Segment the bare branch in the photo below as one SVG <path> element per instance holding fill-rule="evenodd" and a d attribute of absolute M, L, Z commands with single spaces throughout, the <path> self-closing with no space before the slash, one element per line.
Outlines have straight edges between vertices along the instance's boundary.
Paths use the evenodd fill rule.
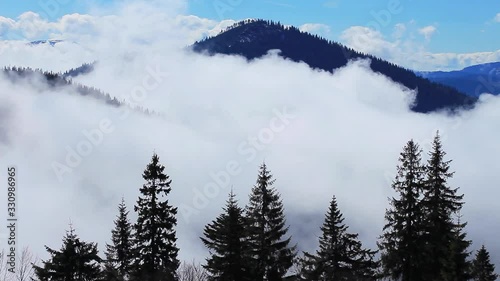
<path fill-rule="evenodd" d="M 179 281 L 207 281 L 208 279 L 208 275 L 206 271 L 201 265 L 202 264 L 197 263 L 193 261 L 189 263 L 185 262 L 182 263 L 178 270 Z"/>

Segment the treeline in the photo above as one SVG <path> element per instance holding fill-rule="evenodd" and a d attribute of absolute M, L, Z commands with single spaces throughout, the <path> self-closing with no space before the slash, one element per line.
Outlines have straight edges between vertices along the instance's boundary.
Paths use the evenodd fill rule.
<path fill-rule="evenodd" d="M 0 75 L 2 75 L 14 84 L 23 84 L 30 83 L 36 87 L 40 85 L 36 83 L 42 82 L 52 90 L 64 90 L 69 89 L 82 96 L 90 97 L 103 102 L 114 107 L 120 107 L 125 106 L 136 112 L 148 115 L 160 116 L 160 113 L 152 111 L 138 104 L 130 104 L 123 100 L 119 100 L 115 97 L 111 97 L 111 95 L 100 90 L 94 87 L 90 87 L 73 82 L 71 78 L 93 71 L 96 64 L 95 62 L 90 64 L 84 64 L 78 68 L 72 69 L 64 73 L 50 72 L 39 69 L 35 69 L 23 67 L 4 67 Z M 37 78 L 42 78 L 41 81 Z"/>
<path fill-rule="evenodd" d="M 73 68 L 61 74 L 65 78 L 73 78 L 90 73 L 95 70 L 95 65 L 98 63 L 95 61 L 91 63 L 86 63 L 76 68 Z"/>
<path fill-rule="evenodd" d="M 40 81 L 35 78 L 42 77 L 42 82 L 51 88 L 58 88 L 69 87 L 77 93 L 83 96 L 88 96 L 98 100 L 104 101 L 107 104 L 118 107 L 125 104 L 121 101 L 117 100 L 116 97 L 112 97 L 107 93 L 105 93 L 96 88 L 73 83 L 69 78 L 69 72 L 63 74 L 54 72 L 44 71 L 40 69 L 35 69 L 24 67 L 3 67 L 3 76 L 13 83 L 22 83 Z M 91 67 L 94 65 L 84 66 L 86 68 Z"/>
<path fill-rule="evenodd" d="M 421 281 L 494 281 L 498 277 L 484 244 L 473 256 L 469 249 L 471 244 L 465 232 L 466 224 L 459 215 L 464 202 L 460 189 L 449 186 L 449 180 L 453 175 L 438 133 L 435 138 L 427 162 L 422 160 L 422 149 L 412 139 L 405 145 L 400 155 L 396 176 L 392 184 L 395 196 L 391 198 L 385 216 L 386 223 L 377 241 L 378 249 L 365 248 L 355 232 L 350 231 L 334 195 L 325 216 L 318 242 L 318 249 L 313 253 L 299 253 L 289 234 L 281 196 L 274 185 L 275 180 L 266 164 L 261 165 L 257 178 L 245 207 L 240 207 L 235 194 L 231 192 L 221 214 L 205 226 L 199 238 L 210 254 L 202 266 L 181 264 L 178 258 L 179 249 L 176 244 L 177 209 L 168 200 L 172 182 L 155 153 L 143 174 L 145 183 L 140 190 L 140 195 L 134 207 L 138 219 L 133 223 L 128 219 L 129 211 L 124 200 L 118 206 L 118 214 L 103 259 L 99 256 L 96 243 L 83 242 L 71 227 L 63 239 L 62 247 L 58 250 L 46 247 L 51 257 L 38 266 L 34 266 L 36 278 L 41 281 L 123 281 L 127 280 L 136 281 L 271 281 L 294 280 L 321 281 L 384 280 Z"/>

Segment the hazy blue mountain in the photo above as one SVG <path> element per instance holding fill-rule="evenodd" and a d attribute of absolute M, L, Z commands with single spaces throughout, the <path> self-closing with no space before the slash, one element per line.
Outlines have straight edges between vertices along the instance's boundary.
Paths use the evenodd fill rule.
<path fill-rule="evenodd" d="M 29 43 L 31 45 L 35 45 L 48 44 L 52 46 L 56 45 L 58 43 L 63 42 L 63 40 L 36 40 L 38 41 L 33 41 Z"/>
<path fill-rule="evenodd" d="M 419 75 L 435 82 L 444 84 L 453 87 L 462 92 L 474 97 L 478 97 L 481 93 L 488 93 L 496 95 L 500 95 L 500 62 L 496 62 L 494 63 L 490 63 L 471 66 L 457 71 L 452 71 L 446 72 L 442 71 L 428 72 L 415 72 Z"/>
<path fill-rule="evenodd" d="M 472 107 L 477 99 L 464 94 L 454 88 L 430 81 L 417 75 L 412 71 L 370 55 L 357 52 L 338 43 L 324 39 L 318 36 L 303 32 L 294 27 L 286 27 L 278 23 L 262 20 L 252 20 L 238 23 L 216 36 L 208 38 L 196 43 L 192 46 L 193 50 L 200 53 L 241 55 L 250 60 L 264 56 L 271 50 L 276 49 L 282 50 L 280 55 L 294 61 L 303 61 L 313 68 L 321 69 L 330 72 L 347 64 L 349 59 L 365 58 L 371 60 L 371 67 L 373 71 L 378 72 L 411 89 L 418 89 L 417 100 L 415 105 L 412 109 L 417 112 L 425 113 L 441 109 L 447 109 L 468 108 Z"/>

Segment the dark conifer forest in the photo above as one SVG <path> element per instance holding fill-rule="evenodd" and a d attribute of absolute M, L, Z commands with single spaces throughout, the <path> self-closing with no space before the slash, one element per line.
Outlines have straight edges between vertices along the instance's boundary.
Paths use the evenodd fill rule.
<path fill-rule="evenodd" d="M 369 59 L 371 62 L 370 66 L 373 71 L 384 75 L 395 82 L 399 83 L 413 90 L 418 90 L 415 103 L 412 107 L 412 111 L 424 113 L 440 110 L 454 110 L 462 108 L 470 108 L 476 103 L 476 98 L 468 96 L 452 87 L 437 83 L 416 75 L 413 71 L 371 55 L 358 52 L 337 42 L 327 40 L 316 35 L 301 31 L 297 28 L 292 26 L 285 26 L 281 23 L 265 20 L 250 20 L 237 23 L 218 35 L 197 42 L 191 47 L 194 51 L 211 55 L 219 54 L 232 55 L 240 55 L 249 60 L 257 59 L 265 55 L 271 50 L 280 50 L 280 56 L 298 62 L 305 62 L 312 68 L 330 72 L 347 65 L 349 61 L 357 59 Z"/>
<path fill-rule="evenodd" d="M 410 139 L 402 149 L 392 184 L 386 187 L 393 190 L 394 196 L 388 199 L 384 226 L 373 240 L 379 247 L 375 249 L 367 248 L 345 221 L 350 216 L 341 210 L 348 202 L 338 202 L 334 194 L 324 194 L 332 198 L 329 205 L 325 207 L 324 223 L 319 227 L 321 231 L 315 252 L 302 252 L 290 234 L 285 212 L 286 203 L 281 199 L 279 177 L 275 177 L 266 163 L 261 164 L 257 172 L 255 184 L 249 190 L 249 199 L 244 206 L 237 195 L 231 192 L 219 215 L 199 230 L 200 241 L 191 241 L 205 246 L 208 258 L 200 263 L 187 263 L 179 260 L 176 234 L 177 218 L 176 202 L 169 200 L 169 193 L 177 187 L 158 155 L 154 154 L 142 174 L 144 184 L 133 207 L 138 219 L 131 222 L 126 197 L 118 204 L 116 217 L 104 255 L 99 254 L 97 243 L 82 241 L 71 224 L 58 250 L 46 245 L 50 257 L 34 266 L 33 280 L 48 281 L 234 281 L 276 281 L 289 280 L 322 281 L 379 280 L 430 281 L 494 281 L 498 277 L 485 244 L 476 252 L 471 252 L 472 241 L 467 238 L 467 222 L 461 219 L 461 211 L 466 199 L 459 189 L 448 182 L 454 175 L 451 161 L 446 153 L 438 132 L 429 151 L 424 152 L 416 142 Z"/>

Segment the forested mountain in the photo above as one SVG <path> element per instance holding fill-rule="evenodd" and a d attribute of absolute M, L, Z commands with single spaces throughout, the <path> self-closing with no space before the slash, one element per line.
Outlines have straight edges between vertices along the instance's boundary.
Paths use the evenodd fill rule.
<path fill-rule="evenodd" d="M 66 78 L 73 78 L 78 76 L 87 74 L 93 71 L 97 62 L 92 62 L 94 63 L 87 63 L 80 66 L 76 68 L 73 68 L 63 73 L 62 76 Z"/>
<path fill-rule="evenodd" d="M 461 70 L 445 72 L 446 71 L 424 72 L 417 72 L 417 74 L 432 81 L 453 87 L 462 92 L 474 97 L 477 97 L 484 93 L 489 93 L 495 95 L 500 95 L 500 62 L 490 63 L 471 66 Z"/>
<path fill-rule="evenodd" d="M 69 70 L 64 73 L 58 73 L 43 71 L 39 69 L 24 68 L 18 67 L 6 67 L 0 71 L 0 74 L 7 78 L 10 82 L 15 83 L 32 84 L 40 82 L 39 77 L 42 77 L 41 82 L 46 84 L 52 90 L 58 90 L 69 89 L 68 93 L 76 92 L 77 93 L 84 97 L 89 97 L 101 101 L 106 104 L 115 107 L 125 106 L 136 112 L 151 115 L 160 115 L 160 113 L 152 111 L 144 107 L 127 103 L 119 100 L 115 97 L 111 97 L 111 95 L 100 90 L 94 87 L 90 87 L 72 82 L 70 78 L 91 72 L 94 68 L 95 63 L 85 64 L 77 68 Z M 38 87 L 33 87 L 36 89 L 41 89 Z"/>
<path fill-rule="evenodd" d="M 114 106 L 120 106 L 124 104 L 113 97 L 113 98 L 107 93 L 105 93 L 96 88 L 73 83 L 73 82 L 65 77 L 70 75 L 43 71 L 39 69 L 24 68 L 20 67 L 5 67 L 0 75 L 2 75 L 13 83 L 35 83 L 40 81 L 34 78 L 42 77 L 42 82 L 47 84 L 52 89 L 61 89 L 65 87 L 68 87 L 83 96 L 88 96 L 97 99 Z"/>
<path fill-rule="evenodd" d="M 385 75 L 391 79 L 409 88 L 418 90 L 416 103 L 411 109 L 417 112 L 425 113 L 443 109 L 470 108 L 475 102 L 477 98 L 467 96 L 453 88 L 433 82 L 418 76 L 412 71 L 370 55 L 357 52 L 338 43 L 301 31 L 295 27 L 286 27 L 282 24 L 263 20 L 248 20 L 236 24 L 218 35 L 195 43 L 192 48 L 195 52 L 214 54 L 240 55 L 250 60 L 264 56 L 271 50 L 276 49 L 281 50 L 280 55 L 285 58 L 295 61 L 302 61 L 308 64 L 311 68 L 329 71 L 345 66 L 350 59 L 371 59 L 371 70 Z"/>

